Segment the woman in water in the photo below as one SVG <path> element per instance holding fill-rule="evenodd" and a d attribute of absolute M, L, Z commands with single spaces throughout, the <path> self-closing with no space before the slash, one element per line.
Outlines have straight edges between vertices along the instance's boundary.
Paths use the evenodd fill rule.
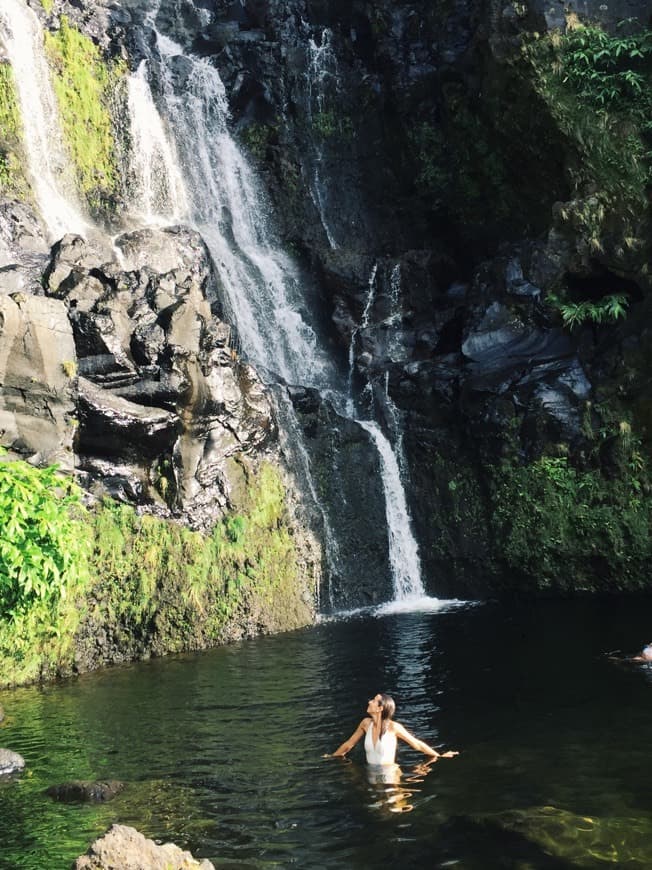
<path fill-rule="evenodd" d="M 632 657 L 632 661 L 640 661 L 652 664 L 652 641 L 643 648 L 643 650 L 637 655 Z"/>
<path fill-rule="evenodd" d="M 401 739 L 414 749 L 429 756 L 428 764 L 443 758 L 452 758 L 460 753 L 453 751 L 439 753 L 427 744 L 413 736 L 403 725 L 393 720 L 395 709 L 395 701 L 388 695 L 379 693 L 369 700 L 367 708 L 368 716 L 363 719 L 349 739 L 342 743 L 330 757 L 343 757 L 365 736 L 364 745 L 368 764 L 376 766 L 387 765 L 395 765 L 397 739 Z"/>

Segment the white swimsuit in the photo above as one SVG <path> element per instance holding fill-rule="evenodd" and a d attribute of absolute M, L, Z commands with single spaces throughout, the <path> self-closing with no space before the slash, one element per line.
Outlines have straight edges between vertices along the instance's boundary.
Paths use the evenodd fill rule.
<path fill-rule="evenodd" d="M 388 730 L 380 736 L 379 740 L 374 745 L 373 738 L 373 723 L 367 729 L 364 744 L 366 753 L 367 763 L 371 765 L 391 765 L 395 764 L 395 760 L 397 745 L 397 740 L 396 736 L 392 731 Z"/>

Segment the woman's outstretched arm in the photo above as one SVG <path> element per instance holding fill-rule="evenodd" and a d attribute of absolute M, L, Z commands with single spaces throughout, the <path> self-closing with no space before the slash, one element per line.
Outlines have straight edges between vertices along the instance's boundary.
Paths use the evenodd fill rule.
<path fill-rule="evenodd" d="M 356 745 L 366 732 L 366 727 L 365 727 L 369 720 L 364 718 L 360 723 L 350 738 L 341 744 L 332 755 L 326 755 L 323 757 L 333 757 L 344 756 Z"/>
<path fill-rule="evenodd" d="M 452 758 L 460 753 L 456 751 L 448 751 L 444 753 L 439 753 L 425 742 L 420 740 L 413 735 L 402 725 L 398 722 L 394 722 L 394 732 L 398 738 L 400 738 L 414 749 L 421 752 L 435 760 L 439 758 Z"/>

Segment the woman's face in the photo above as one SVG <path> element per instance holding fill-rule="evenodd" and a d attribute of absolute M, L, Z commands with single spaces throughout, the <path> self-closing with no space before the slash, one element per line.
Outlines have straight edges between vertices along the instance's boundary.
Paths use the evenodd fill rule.
<path fill-rule="evenodd" d="M 368 701 L 367 712 L 370 716 L 376 714 L 382 710 L 382 700 L 380 692 Z"/>

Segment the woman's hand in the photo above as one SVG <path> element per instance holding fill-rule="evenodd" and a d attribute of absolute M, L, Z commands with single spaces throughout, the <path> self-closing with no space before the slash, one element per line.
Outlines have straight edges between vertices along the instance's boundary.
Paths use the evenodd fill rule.
<path fill-rule="evenodd" d="M 458 751 L 448 751 L 444 753 L 440 753 L 438 757 L 443 758 L 452 758 L 460 754 L 459 753 Z"/>

